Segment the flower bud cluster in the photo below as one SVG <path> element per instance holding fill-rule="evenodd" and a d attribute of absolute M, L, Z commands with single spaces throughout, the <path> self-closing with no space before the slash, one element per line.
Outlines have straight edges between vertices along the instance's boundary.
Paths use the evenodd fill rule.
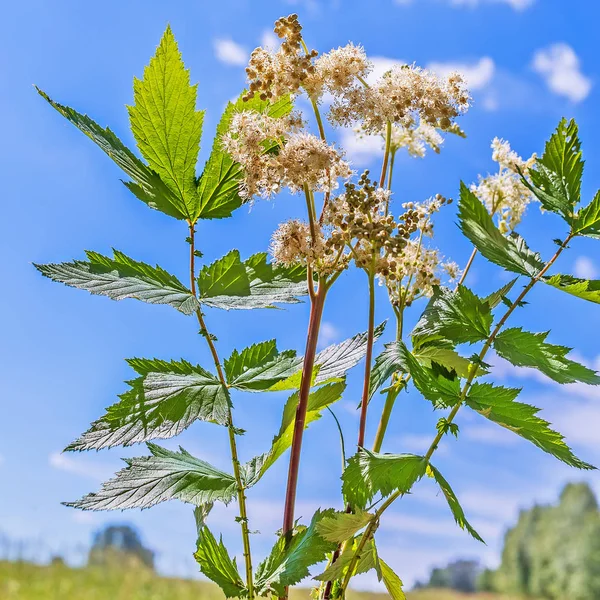
<path fill-rule="evenodd" d="M 499 215 L 499 221 L 498 226 L 501 232 L 506 233 L 514 230 L 521 221 L 528 204 L 536 199 L 521 179 L 521 173 L 526 177 L 537 159 L 535 154 L 526 160 L 522 159 L 518 154 L 511 149 L 509 142 L 495 137 L 491 144 L 493 160 L 498 163 L 498 172 L 484 178 L 480 176 L 477 184 L 472 184 L 471 189 L 484 204 L 492 215 Z"/>

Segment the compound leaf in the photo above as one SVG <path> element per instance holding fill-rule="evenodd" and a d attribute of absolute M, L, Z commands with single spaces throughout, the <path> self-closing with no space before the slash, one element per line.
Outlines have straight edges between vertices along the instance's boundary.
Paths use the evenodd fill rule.
<path fill-rule="evenodd" d="M 542 278 L 544 282 L 560 290 L 588 301 L 600 304 L 600 280 L 588 280 L 574 277 L 570 275 L 560 274 Z"/>

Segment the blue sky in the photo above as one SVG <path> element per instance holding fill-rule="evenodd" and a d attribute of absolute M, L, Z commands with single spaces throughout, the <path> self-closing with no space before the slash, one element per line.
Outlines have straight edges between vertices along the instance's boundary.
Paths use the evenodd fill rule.
<path fill-rule="evenodd" d="M 129 521 L 139 526 L 148 545 L 159 550 L 159 566 L 166 573 L 189 575 L 196 573 L 191 554 L 195 537 L 191 507 L 172 502 L 144 512 L 88 514 L 59 505 L 95 489 L 121 465 L 119 458 L 144 453 L 142 448 L 63 456 L 59 451 L 115 401 L 130 373 L 123 359 L 134 356 L 188 359 L 206 365 L 211 364 L 190 320 L 172 309 L 128 301 L 117 303 L 45 281 L 30 264 L 81 258 L 85 249 L 107 252 L 112 247 L 185 277 L 187 247 L 183 225 L 145 207 L 121 185 L 118 168 L 38 97 L 31 84 L 111 127 L 133 148 L 125 106 L 132 101 L 132 77 L 140 76 L 167 23 L 172 26 L 194 80 L 199 82 L 199 107 L 206 108 L 203 159 L 222 108 L 244 85 L 243 67 L 250 50 L 261 43 L 276 17 L 298 11 L 310 46 L 325 51 L 351 41 L 362 43 L 379 66 L 398 59 L 436 68 L 460 67 L 469 79 L 475 103 L 461 123 L 469 138 L 446 140 L 442 153 L 422 160 L 401 156 L 395 176 L 396 199 L 421 200 L 438 193 L 456 197 L 459 180 L 471 181 L 493 169 L 488 145 L 494 136 L 506 137 L 524 157 L 540 149 L 562 115 L 578 119 L 588 165 L 583 191 L 588 199 L 600 183 L 594 174 L 600 163 L 596 142 L 600 133 L 596 23 L 600 10 L 593 2 L 567 3 L 561 0 L 299 0 L 194 2 L 108 1 L 101 3 L 24 1 L 3 6 L 4 31 L 0 61 L 4 217 L 0 225 L 4 292 L 0 297 L 2 385 L 0 431 L 0 531 L 14 539 L 41 540 L 39 553 L 70 550 L 88 542 L 92 531 L 103 523 Z M 478 557 L 491 566 L 497 561 L 503 533 L 522 507 L 556 498 L 563 482 L 585 478 L 525 443 L 467 413 L 460 418 L 461 439 L 444 441 L 436 463 L 455 488 L 471 520 L 489 543 L 481 547 L 456 527 L 436 489 L 426 481 L 393 508 L 379 534 L 380 551 L 409 584 L 452 557 Z M 498 381 L 526 387 L 522 398 L 544 407 L 546 416 L 586 460 L 600 464 L 597 424 L 600 420 L 600 391 L 576 385 L 561 388 L 531 371 L 517 370 L 503 363 L 497 367 Z M 552 327 L 551 342 L 573 346 L 581 360 L 600 368 L 600 350 L 594 333 L 600 324 L 600 308 L 548 289 L 536 289 L 514 322 L 538 332 Z M 287 196 L 241 209 L 228 221 L 203 224 L 198 233 L 199 246 L 209 261 L 238 246 L 244 255 L 266 249 L 275 226 L 286 218 L 303 214 L 300 199 Z M 224 313 L 210 310 L 207 318 L 223 353 L 277 336 L 280 348 L 302 349 L 308 306 L 298 305 L 284 311 Z M 303 457 L 298 514 L 308 518 L 317 506 L 339 506 L 339 446 L 331 420 L 325 417 L 308 431 Z M 366 328 L 366 292 L 362 273 L 345 273 L 332 293 L 326 311 L 323 343 L 337 342 Z M 240 442 L 244 459 L 264 450 L 278 427 L 283 397 L 250 395 L 236 396 L 236 423 L 250 431 Z M 258 555 L 266 553 L 279 526 L 287 461 L 282 460 L 250 494 L 251 527 L 264 533 L 253 540 Z M 436 419 L 424 401 L 413 392 L 399 401 L 385 450 L 421 452 L 431 439 Z M 175 441 L 196 455 L 227 468 L 227 435 L 216 426 L 197 424 Z M 535 248 L 548 255 L 563 225 L 532 206 L 520 230 Z M 438 219 L 436 241 L 443 254 L 464 265 L 471 249 L 457 231 L 453 206 Z M 598 245 L 578 240 L 563 260 L 560 270 L 588 277 L 600 276 Z M 351 441 L 356 435 L 360 369 L 351 374 L 347 395 L 336 410 Z M 499 271 L 478 258 L 468 282 L 483 295 L 506 280 Z M 211 523 L 238 552 L 238 532 L 231 509 L 216 509 Z M 375 153 L 349 147 L 357 169 L 379 164 Z M 600 477 L 592 472 L 586 478 L 600 494 Z M 380 294 L 379 319 L 388 317 L 384 294 Z M 377 418 L 370 419 L 368 434 L 372 440 Z M 360 585 L 375 585 L 368 575 Z"/>

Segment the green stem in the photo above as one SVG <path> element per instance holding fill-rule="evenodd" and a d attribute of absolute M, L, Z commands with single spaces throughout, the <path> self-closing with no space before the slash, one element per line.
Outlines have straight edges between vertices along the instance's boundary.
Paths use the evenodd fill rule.
<path fill-rule="evenodd" d="M 380 178 L 379 185 L 380 188 L 384 188 L 387 171 L 391 145 L 392 125 L 391 121 L 388 121 L 386 127 L 385 145 L 384 156 Z"/>
<path fill-rule="evenodd" d="M 227 425 L 233 470 L 236 484 L 239 507 L 239 520 L 241 527 L 248 596 L 249 600 L 254 599 L 253 572 L 250 539 L 246 502 L 245 487 L 242 480 L 236 440 L 236 435 L 231 408 L 228 404 Z M 209 347 L 220 382 L 227 389 L 228 387 L 214 341 L 206 326 L 203 313 L 198 307 L 196 314 L 201 333 L 206 340 Z M 195 262 L 195 228 L 193 223 L 189 223 L 190 257 L 190 287 L 192 294 L 196 297 Z"/>
<path fill-rule="evenodd" d="M 478 364 L 484 359 L 500 331 L 514 311 L 521 303 L 534 286 L 554 264 L 573 237 L 573 233 L 570 233 L 553 256 L 545 265 L 540 272 L 531 279 L 516 299 L 507 310 L 487 339 L 478 356 Z M 350 580 L 360 557 L 361 552 L 369 538 L 375 532 L 382 514 L 392 505 L 395 500 L 404 495 L 402 491 L 398 490 L 387 499 L 376 512 L 366 529 L 356 550 L 348 566 L 346 575 L 342 584 L 340 592 L 343 598 Z M 470 389 L 477 372 L 475 365 L 466 381 L 460 395 L 458 402 L 452 409 L 447 419 L 448 423 L 452 423 L 463 404 Z M 429 463 L 445 432 L 441 429 L 434 438 L 424 458 L 425 462 Z"/>

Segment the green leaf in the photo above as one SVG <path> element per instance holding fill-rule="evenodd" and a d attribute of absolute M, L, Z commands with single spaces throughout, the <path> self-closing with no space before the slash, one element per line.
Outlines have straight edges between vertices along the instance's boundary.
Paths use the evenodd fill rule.
<path fill-rule="evenodd" d="M 574 455 L 569 447 L 565 444 L 563 436 L 549 427 L 550 423 L 536 416 L 540 409 L 535 407 L 515 400 L 519 393 L 519 389 L 494 386 L 488 383 L 474 383 L 465 401 L 468 406 L 490 420 L 528 440 L 546 452 L 569 465 L 581 469 L 593 469 L 594 467 L 582 461 Z"/>
<path fill-rule="evenodd" d="M 558 274 L 552 276 L 543 278 L 544 282 L 560 290 L 588 301 L 600 304 L 600 280 L 587 280 L 574 277 L 570 275 Z"/>
<path fill-rule="evenodd" d="M 123 182 L 135 196 L 152 208 L 178 219 L 187 219 L 188 215 L 186 207 L 179 197 L 164 183 L 158 174 L 139 159 L 125 146 L 109 128 L 103 128 L 87 116 L 51 100 L 47 94 L 36 87 L 39 94 L 62 115 L 79 129 L 102 149 L 133 181 Z"/>
<path fill-rule="evenodd" d="M 261 101 L 257 95 L 246 103 L 242 99 L 243 93 L 234 104 L 229 102 L 218 125 L 211 154 L 205 166 L 198 183 L 199 209 L 199 217 L 205 219 L 230 217 L 233 210 L 241 206 L 243 201 L 239 194 L 239 185 L 243 177 L 243 168 L 231 158 L 222 146 L 222 137 L 228 131 L 232 119 L 235 113 L 245 110 L 264 112 L 275 118 L 284 116 L 292 110 L 293 105 L 289 97 L 284 97 L 272 104 L 266 101 Z"/>
<path fill-rule="evenodd" d="M 412 487 L 425 473 L 427 464 L 424 457 L 410 454 L 383 454 L 371 452 L 365 449 L 361 449 L 348 460 L 348 465 L 342 476 L 343 483 L 342 488 L 345 499 L 355 508 L 364 508 L 379 492 L 384 498 L 397 490 L 407 494 Z"/>
<path fill-rule="evenodd" d="M 227 426 L 230 401 L 228 391 L 216 377 L 199 366 L 194 366 L 186 361 L 163 361 L 156 359 L 129 359 L 128 363 L 142 376 L 128 382 L 131 388 L 119 396 L 120 401 L 109 407 L 101 418 L 93 422 L 91 428 L 65 449 L 69 451 L 96 450 L 122 445 L 126 446 L 155 439 L 166 439 L 179 435 L 197 419 Z"/>
<path fill-rule="evenodd" d="M 419 362 L 408 350 L 402 342 L 397 342 L 388 345 L 390 354 L 394 356 L 398 365 L 403 365 L 402 369 L 411 374 L 414 385 L 426 399 L 432 402 L 436 408 L 453 406 L 459 401 L 461 394 L 460 380 L 451 372 L 446 370 L 433 360 L 431 368 L 424 367 Z"/>
<path fill-rule="evenodd" d="M 406 597 L 403 591 L 403 582 L 388 564 L 386 563 L 380 558 L 379 560 L 383 581 L 388 592 L 392 600 L 406 600 Z"/>
<path fill-rule="evenodd" d="M 483 300 L 493 309 L 497 307 L 512 289 L 518 278 L 514 278 L 505 285 L 498 290 L 492 293 Z"/>
<path fill-rule="evenodd" d="M 472 343 L 486 339 L 489 335 L 493 318 L 490 307 L 485 301 L 479 298 L 465 286 L 459 285 L 455 291 L 442 287 L 435 287 L 432 297 L 412 333 L 413 347 L 418 348 L 426 343 L 438 340 L 449 340 L 455 345 L 462 343 Z"/>
<path fill-rule="evenodd" d="M 529 173 L 532 185 L 525 179 L 522 180 L 535 194 L 545 209 L 560 214 L 571 224 L 575 207 L 580 200 L 581 184 L 584 162 L 582 158 L 582 154 L 577 125 L 573 119 L 568 122 L 563 117 L 556 130 L 546 144 L 544 154 L 538 158 L 534 167 Z"/>
<path fill-rule="evenodd" d="M 275 544 L 270 554 L 258 567 L 255 578 L 255 587 L 258 595 L 276 594 L 281 597 L 284 593 L 284 588 L 297 583 L 309 575 L 309 567 L 322 561 L 326 558 L 327 553 L 335 549 L 336 544 L 325 540 L 318 534 L 317 527 L 320 521 L 331 514 L 333 509 L 323 511 L 317 510 L 308 527 L 301 526 L 296 528 L 291 536 L 282 535 Z"/>
<path fill-rule="evenodd" d="M 76 261 L 64 263 L 41 265 L 34 265 L 44 276 L 72 287 L 86 290 L 93 294 L 103 295 L 115 300 L 134 298 L 152 304 L 168 304 L 188 316 L 199 308 L 199 303 L 193 294 L 175 277 L 158 266 L 154 267 L 132 259 L 117 250 L 113 250 L 113 258 L 107 257 L 95 252 L 86 251 L 88 261 Z"/>
<path fill-rule="evenodd" d="M 143 79 L 134 78 L 134 105 L 128 107 L 132 131 L 140 151 L 151 167 L 179 199 L 185 208 L 186 218 L 192 222 L 196 221 L 199 214 L 199 198 L 196 191 L 196 169 L 203 123 L 204 111 L 196 111 L 197 84 L 191 86 L 189 72 L 185 67 L 173 33 L 168 25 L 152 60 L 144 70 Z"/>
<path fill-rule="evenodd" d="M 356 366 L 365 355 L 367 346 L 368 332 L 362 332 L 338 344 L 330 345 L 316 355 L 312 378 L 313 386 L 342 380 L 348 370 Z M 302 367 L 303 358 L 299 360 L 297 371 L 293 375 L 271 387 L 268 391 L 280 391 L 298 389 L 301 383 Z M 385 321 L 374 329 L 374 341 L 378 340 L 385 328 Z"/>
<path fill-rule="evenodd" d="M 347 574 L 349 565 L 363 537 L 362 535 L 352 540 L 352 543 L 347 543 L 338 559 L 327 567 L 324 572 L 314 577 L 315 580 L 322 581 L 333 581 L 343 579 Z M 352 577 L 359 574 L 365 573 L 374 568 L 377 572 L 379 580 L 381 580 L 381 572 L 380 563 L 374 539 L 370 538 L 365 544 L 361 551 L 360 556 L 353 570 Z"/>
<path fill-rule="evenodd" d="M 266 342 L 255 344 L 241 352 L 234 350 L 230 357 L 226 359 L 224 364 L 227 381 L 231 387 L 249 391 L 265 391 L 280 381 L 284 380 L 296 372 L 299 361 L 295 351 L 286 351 L 278 353 L 275 340 L 271 340 Z"/>
<path fill-rule="evenodd" d="M 472 537 L 485 544 L 484 540 L 483 540 L 466 519 L 464 512 L 455 494 L 449 484 L 437 469 L 430 465 L 429 468 L 435 480 L 439 486 L 446 499 L 456 522 L 460 528 L 467 531 Z"/>
<path fill-rule="evenodd" d="M 559 383 L 572 383 L 578 381 L 594 385 L 600 384 L 600 377 L 592 370 L 565 357 L 571 348 L 546 343 L 545 340 L 549 332 L 541 333 L 532 333 L 524 331 L 520 327 L 507 329 L 500 333 L 494 340 L 494 348 L 500 356 L 517 366 L 536 368 L 549 377 Z"/>
<path fill-rule="evenodd" d="M 234 477 L 191 455 L 180 447 L 180 452 L 173 452 L 149 442 L 148 448 L 153 456 L 124 459 L 128 466 L 117 473 L 114 478 L 103 484 L 99 492 L 90 494 L 75 502 L 65 505 L 84 510 L 120 510 L 134 508 L 147 508 L 169 500 L 176 499 L 196 505 L 200 505 L 216 501 L 227 503 L 233 499 L 236 494 L 236 482 Z"/>
<path fill-rule="evenodd" d="M 247 596 L 247 589 L 238 571 L 235 559 L 231 559 L 226 548 L 223 543 L 222 538 L 217 542 L 214 536 L 208 528 L 204 525 L 198 530 L 197 549 L 194 556 L 200 567 L 201 572 L 220 587 L 227 598 L 231 598 Z"/>
<path fill-rule="evenodd" d="M 600 190 L 598 190 L 589 205 L 579 211 L 573 223 L 573 233 L 576 235 L 581 235 L 594 238 L 600 238 Z"/>
<path fill-rule="evenodd" d="M 298 402 L 298 392 L 294 392 L 287 401 L 283 412 L 281 425 L 279 431 L 272 441 L 272 446 L 269 451 L 254 458 L 242 467 L 245 482 L 248 487 L 256 484 L 264 474 L 292 444 L 296 410 Z M 340 399 L 345 389 L 345 380 L 326 385 L 309 394 L 305 424 L 305 429 L 311 423 L 321 418 L 322 411 L 327 407 Z"/>
<path fill-rule="evenodd" d="M 355 513 L 341 512 L 335 512 L 330 516 L 323 518 L 317 527 L 318 533 L 326 540 L 332 542 L 341 543 L 352 537 L 372 520 L 373 515 L 359 509 Z"/>
<path fill-rule="evenodd" d="M 207 306 L 225 309 L 238 309 L 271 308 L 280 303 L 300 303 L 299 297 L 308 294 L 305 266 L 288 267 L 267 263 L 267 253 L 257 253 L 242 263 L 238 250 L 234 250 L 220 259 L 202 269 L 199 276 L 200 301 Z"/>
<path fill-rule="evenodd" d="M 424 345 L 413 351 L 413 355 L 418 361 L 422 365 L 432 370 L 434 363 L 442 366 L 449 371 L 454 371 L 459 377 L 468 378 L 471 368 L 471 364 L 470 360 L 458 354 L 453 348 L 449 347 L 442 343 L 437 343 L 433 343 Z M 478 374 L 483 374 L 481 367 Z"/>
<path fill-rule="evenodd" d="M 536 276 L 543 268 L 544 264 L 539 254 L 530 250 L 523 239 L 514 233 L 507 237 L 501 234 L 484 205 L 477 197 L 465 184 L 461 182 L 459 209 L 459 224 L 462 232 L 474 245 L 483 256 L 492 262 L 513 272 L 530 277 Z"/>

